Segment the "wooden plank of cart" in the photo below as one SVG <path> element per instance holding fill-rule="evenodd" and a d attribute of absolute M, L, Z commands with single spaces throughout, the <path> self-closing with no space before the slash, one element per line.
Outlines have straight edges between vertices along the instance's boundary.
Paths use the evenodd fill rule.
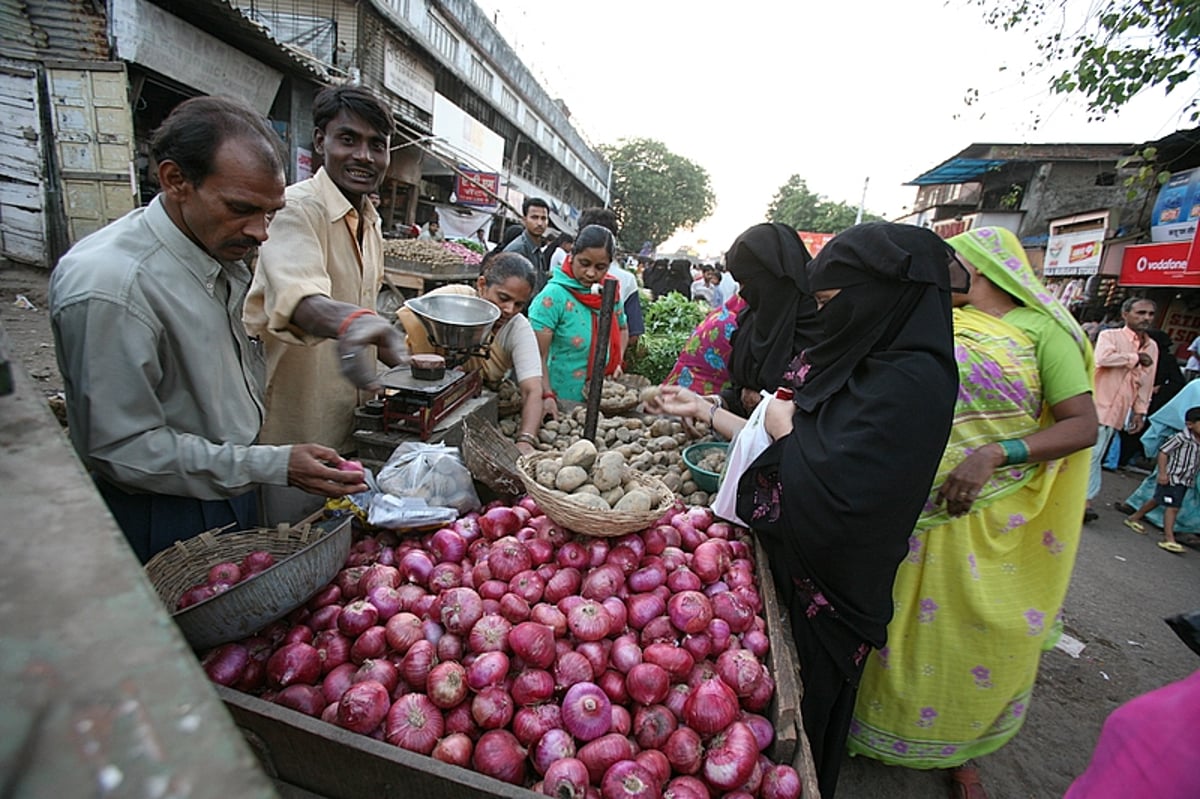
<path fill-rule="evenodd" d="M 247 694 L 215 686 L 222 699 L 283 796 L 311 799 L 354 799 L 365 796 L 417 799 L 482 799 L 486 797 L 535 798 L 540 794 L 360 735 Z M 764 605 L 763 612 L 771 645 L 766 662 L 776 682 L 776 694 L 765 714 L 775 726 L 775 740 L 767 754 L 774 763 L 790 763 L 799 774 L 805 799 L 820 799 L 810 747 L 801 723 L 800 700 L 803 688 L 787 611 L 778 600 L 764 551 L 755 543 L 756 570 Z"/>
<path fill-rule="evenodd" d="M 438 286 L 450 283 L 472 283 L 479 277 L 480 269 L 478 264 L 461 263 L 450 265 L 439 265 L 404 259 L 393 256 L 384 256 L 385 276 L 401 289 L 411 289 L 420 294 Z"/>

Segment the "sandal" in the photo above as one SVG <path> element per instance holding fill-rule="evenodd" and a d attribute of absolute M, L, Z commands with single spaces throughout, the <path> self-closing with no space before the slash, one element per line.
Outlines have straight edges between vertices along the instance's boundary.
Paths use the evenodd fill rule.
<path fill-rule="evenodd" d="M 952 799 L 989 799 L 980 779 L 978 767 L 965 765 L 950 770 L 951 781 L 950 790 Z"/>
<path fill-rule="evenodd" d="M 1184 549 L 1183 546 L 1176 542 L 1161 541 L 1157 542 L 1158 547 L 1169 552 L 1177 554 L 1183 553 Z"/>
<path fill-rule="evenodd" d="M 1139 535 L 1145 535 L 1146 533 L 1145 527 L 1139 522 L 1127 518 L 1122 521 L 1124 525 Z"/>

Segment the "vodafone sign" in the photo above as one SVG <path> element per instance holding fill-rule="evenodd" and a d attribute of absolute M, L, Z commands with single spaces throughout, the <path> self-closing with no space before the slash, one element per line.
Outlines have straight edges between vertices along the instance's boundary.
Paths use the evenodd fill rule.
<path fill-rule="evenodd" d="M 1171 243 L 1127 246 L 1124 252 L 1119 281 L 1121 286 L 1156 287 L 1200 287 L 1200 264 L 1189 271 L 1189 252 L 1192 242 Z"/>

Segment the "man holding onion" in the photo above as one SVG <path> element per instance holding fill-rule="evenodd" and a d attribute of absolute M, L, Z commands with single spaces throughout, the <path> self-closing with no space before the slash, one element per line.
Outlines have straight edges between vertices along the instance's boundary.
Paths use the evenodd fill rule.
<path fill-rule="evenodd" d="M 339 471 L 337 451 L 319 444 L 256 445 L 263 418 L 261 355 L 241 325 L 242 306 L 252 277 L 245 261 L 267 237 L 267 224 L 284 203 L 284 160 L 277 137 L 262 116 L 241 104 L 217 97 L 189 99 L 173 110 L 151 139 L 151 150 L 161 190 L 148 207 L 135 210 L 79 242 L 60 260 L 50 280 L 49 295 L 57 360 L 65 382 L 70 438 L 121 528 L 142 562 L 173 543 L 217 526 L 253 527 L 258 521 L 257 485 L 291 485 L 322 496 L 340 496 L 365 490 L 361 471 Z"/>

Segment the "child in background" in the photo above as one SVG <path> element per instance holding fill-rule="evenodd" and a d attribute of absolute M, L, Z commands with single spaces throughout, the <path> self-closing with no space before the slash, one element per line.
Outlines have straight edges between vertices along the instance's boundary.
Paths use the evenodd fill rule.
<path fill-rule="evenodd" d="M 1187 490 L 1195 481 L 1200 468 L 1200 407 L 1192 407 L 1185 413 L 1185 429 L 1167 439 L 1161 446 L 1157 455 L 1157 486 L 1153 497 L 1145 502 L 1136 512 L 1124 520 L 1124 524 L 1136 533 L 1145 534 L 1145 528 L 1141 521 L 1147 513 L 1161 504 L 1164 508 L 1163 541 L 1157 542 L 1160 548 L 1173 553 L 1183 553 L 1183 547 L 1175 540 L 1174 525 Z"/>

